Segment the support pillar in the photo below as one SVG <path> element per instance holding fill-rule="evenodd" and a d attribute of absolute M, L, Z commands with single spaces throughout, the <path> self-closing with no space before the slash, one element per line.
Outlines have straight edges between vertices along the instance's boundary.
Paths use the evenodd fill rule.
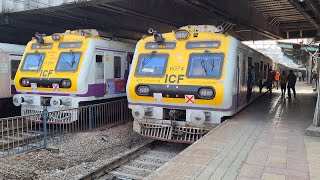
<path fill-rule="evenodd" d="M 313 61 L 312 63 L 313 59 L 312 55 L 309 55 L 309 60 L 308 75 L 308 83 L 311 84 L 312 82 L 312 65 Z"/>

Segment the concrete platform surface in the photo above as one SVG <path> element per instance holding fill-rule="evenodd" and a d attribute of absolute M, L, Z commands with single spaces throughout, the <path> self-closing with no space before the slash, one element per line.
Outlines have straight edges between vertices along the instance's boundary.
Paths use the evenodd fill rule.
<path fill-rule="evenodd" d="M 256 180 L 260 179 L 265 180 L 320 180 L 320 137 L 311 137 L 305 135 L 306 128 L 311 125 L 316 101 L 316 95 L 311 88 L 304 83 L 297 83 L 297 98 L 288 99 L 280 96 L 279 90 L 274 93 L 271 100 L 267 94 L 263 96 L 244 109 L 236 115 L 230 118 L 208 134 L 185 150 L 145 179 L 172 179 L 176 180 L 189 179 L 195 179 L 204 180 L 208 179 L 217 180 Z"/>

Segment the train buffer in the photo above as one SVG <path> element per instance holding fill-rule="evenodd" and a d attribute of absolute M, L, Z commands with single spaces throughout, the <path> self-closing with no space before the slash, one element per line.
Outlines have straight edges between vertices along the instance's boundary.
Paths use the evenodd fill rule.
<path fill-rule="evenodd" d="M 313 92 L 311 86 L 297 82 L 297 98 L 291 98 L 281 97 L 280 90 L 276 90 L 271 99 L 265 95 L 234 116 L 225 121 L 202 138 L 175 157 L 152 174 L 147 177 L 147 179 L 211 179 L 215 180 L 222 179 L 273 179 L 316 179 L 320 177 L 319 164 L 320 166 L 320 137 L 306 136 L 306 130 L 313 119 L 317 93 Z"/>

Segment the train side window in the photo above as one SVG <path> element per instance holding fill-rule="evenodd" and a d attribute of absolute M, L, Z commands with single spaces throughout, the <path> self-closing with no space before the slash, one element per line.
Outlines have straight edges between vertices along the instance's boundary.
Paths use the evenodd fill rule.
<path fill-rule="evenodd" d="M 263 78 L 266 78 L 267 69 L 267 65 L 264 65 L 264 69 Z"/>
<path fill-rule="evenodd" d="M 252 61 L 252 57 L 248 57 L 248 66 L 251 65 L 253 66 Z"/>
<path fill-rule="evenodd" d="M 101 55 L 96 55 L 96 63 L 102 63 L 103 56 Z"/>
<path fill-rule="evenodd" d="M 260 61 L 260 72 L 264 71 L 263 70 L 263 61 Z"/>
<path fill-rule="evenodd" d="M 259 63 L 258 62 L 254 62 L 254 70 L 256 77 L 259 73 Z"/>
<path fill-rule="evenodd" d="M 14 80 L 14 78 L 18 69 L 20 61 L 21 60 L 11 60 L 11 79 Z"/>
<path fill-rule="evenodd" d="M 246 84 L 246 63 L 245 58 L 243 55 L 242 64 L 242 68 L 241 72 L 242 72 L 241 76 L 242 86 L 245 86 Z"/>
<path fill-rule="evenodd" d="M 133 60 L 133 54 L 128 54 L 127 58 L 127 62 L 125 62 L 129 64 L 129 71 L 131 69 L 131 65 Z"/>
<path fill-rule="evenodd" d="M 114 78 L 121 78 L 121 57 L 118 56 L 114 56 Z"/>

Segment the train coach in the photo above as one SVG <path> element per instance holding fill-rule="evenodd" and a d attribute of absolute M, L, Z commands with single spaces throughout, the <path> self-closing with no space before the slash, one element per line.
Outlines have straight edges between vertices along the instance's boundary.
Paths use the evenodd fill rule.
<path fill-rule="evenodd" d="M 25 46 L 21 45 L 2 43 L 0 43 L 0 83 L 1 81 L 0 90 L 0 117 L 6 117 L 10 116 L 17 115 L 18 108 L 14 108 L 14 107 L 11 102 L 12 102 L 12 98 L 15 93 L 16 95 L 16 89 L 15 89 L 13 81 L 20 62 L 25 49 Z"/>
<path fill-rule="evenodd" d="M 64 110 L 75 108 L 83 105 L 92 104 L 103 101 L 126 96 L 125 91 L 126 82 L 129 72 L 129 64 L 132 58 L 135 45 L 133 44 L 106 39 L 99 37 L 98 31 L 92 30 L 80 30 L 72 31 L 68 30 L 64 33 L 56 33 L 50 36 L 43 35 L 37 33 L 35 38 L 28 43 L 15 79 L 14 83 L 18 93 L 13 99 L 13 103 L 17 106 L 21 106 L 21 115 L 27 115 L 41 113 L 45 107 L 48 112 L 57 111 L 62 112 L 55 117 L 50 117 L 50 123 L 70 123 L 77 120 L 77 114 L 70 114 Z"/>
<path fill-rule="evenodd" d="M 191 143 L 199 139 L 216 125 L 221 123 L 224 116 L 231 116 L 243 108 L 262 94 L 268 90 L 262 87 L 272 69 L 276 67 L 277 63 L 268 57 L 243 44 L 232 36 L 222 33 L 222 29 L 212 26 L 200 25 L 202 26 L 187 26 L 165 34 L 160 34 L 150 29 L 153 36 L 146 37 L 140 40 L 137 44 L 132 66 L 129 77 L 127 87 L 127 96 L 129 104 L 134 120 L 133 129 L 142 135 L 159 140 L 170 141 L 184 143 Z M 248 88 L 248 71 L 249 67 L 255 74 L 252 90 Z"/>

